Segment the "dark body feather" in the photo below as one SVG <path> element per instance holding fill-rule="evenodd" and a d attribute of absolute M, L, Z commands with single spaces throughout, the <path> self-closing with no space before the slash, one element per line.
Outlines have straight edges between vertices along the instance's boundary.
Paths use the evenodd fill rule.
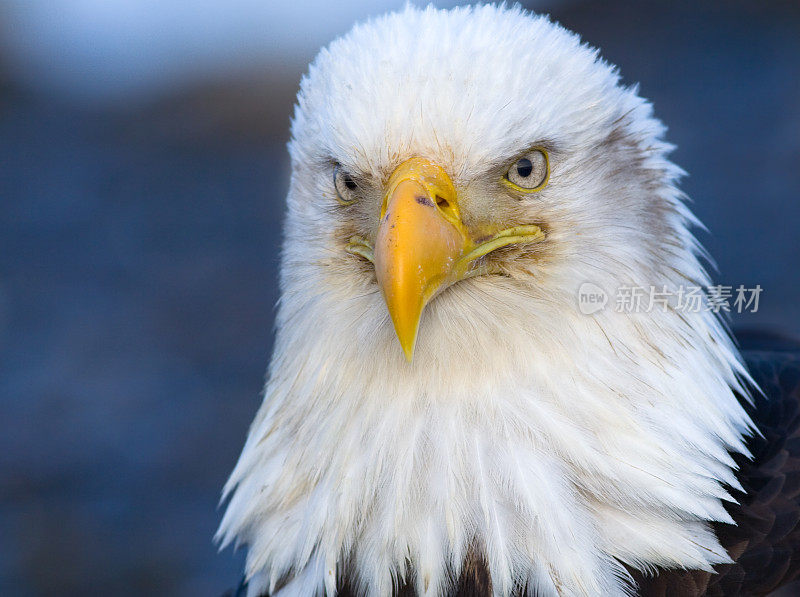
<path fill-rule="evenodd" d="M 800 345 L 777 344 L 758 337 L 753 345 L 770 350 L 747 350 L 743 353 L 751 374 L 764 393 L 755 397 L 752 405 L 741 399 L 762 435 L 749 439 L 748 444 L 753 460 L 735 456 L 739 470 L 737 476 L 745 491 L 729 490 L 739 503 L 727 503 L 726 508 L 737 525 L 715 524 L 714 530 L 735 563 L 717 566 L 715 574 L 694 570 L 661 570 L 653 577 L 631 570 L 642 597 L 756 596 L 769 594 L 800 575 L 800 442 Z M 491 595 L 491 580 L 486 564 L 476 549 L 471 551 L 449 597 L 482 597 Z M 339 582 L 339 597 L 356 597 L 358 593 L 345 574 Z M 415 592 L 410 582 L 396 589 L 395 597 L 415 597 Z M 245 597 L 245 582 L 237 590 L 227 593 L 233 597 Z"/>

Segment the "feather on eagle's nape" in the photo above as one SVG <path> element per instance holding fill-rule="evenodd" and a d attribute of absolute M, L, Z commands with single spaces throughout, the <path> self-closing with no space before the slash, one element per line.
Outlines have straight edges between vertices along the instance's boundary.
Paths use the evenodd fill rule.
<path fill-rule="evenodd" d="M 446 11 L 413 8 L 358 26 L 319 54 L 302 83 L 292 127 L 292 175 L 283 255 L 276 344 L 262 406 L 224 492 L 229 501 L 218 535 L 221 544 L 246 543 L 249 595 L 333 595 L 344 585 L 361 594 L 383 596 L 406 584 L 419 595 L 447 594 L 471 568 L 481 567 L 494 595 L 624 595 L 633 592 L 628 569 L 648 571 L 658 566 L 706 570 L 729 560 L 708 523 L 731 520 L 722 503 L 731 499 L 724 487 L 739 488 L 730 453 L 747 453 L 743 440 L 752 424 L 736 398 L 748 376 L 727 334 L 713 313 L 654 309 L 644 314 L 608 308 L 587 317 L 578 310 L 577 291 L 587 281 L 613 295 L 619 287 L 706 286 L 709 279 L 696 258 L 700 250 L 688 227 L 695 223 L 675 185 L 681 171 L 665 158 L 672 147 L 662 141 L 663 128 L 634 89 L 620 86 L 617 72 L 564 28 L 516 8 L 484 6 Z M 487 230 L 540 230 L 534 241 L 510 244 L 479 259 L 470 275 L 437 292 L 422 312 L 412 363 L 406 363 L 370 259 L 392 173 L 415 157 L 437 166 L 457 197 L 459 235 L 480 240 Z M 533 150 L 548 157 L 547 185 L 531 194 L 499 183 L 510 165 Z M 357 201 L 337 201 L 337 172 L 347 172 Z M 362 248 L 355 254 L 347 249 L 355 237 Z"/>

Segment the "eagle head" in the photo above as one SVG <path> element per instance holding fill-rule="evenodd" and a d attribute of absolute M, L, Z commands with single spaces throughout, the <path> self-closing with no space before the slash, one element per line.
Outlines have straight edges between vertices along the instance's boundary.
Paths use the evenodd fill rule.
<path fill-rule="evenodd" d="M 645 570 L 656 565 L 707 568 L 727 559 L 707 523 L 726 519 L 724 484 L 735 485 L 729 451 L 740 451 L 750 422 L 735 398 L 743 371 L 737 352 L 713 312 L 685 312 L 673 305 L 639 310 L 616 309 L 612 299 L 620 288 L 674 289 L 709 283 L 689 226 L 695 222 L 675 184 L 682 171 L 668 160 L 663 126 L 634 88 L 622 86 L 615 68 L 561 26 L 517 8 L 483 6 L 446 11 L 410 8 L 358 26 L 320 52 L 302 81 L 292 124 L 291 164 L 276 341 L 263 403 L 225 492 L 231 499 L 218 536 L 247 543 L 251 593 L 334 594 L 344 579 L 369 595 L 389 595 L 401 583 L 411 583 L 419 594 L 446 594 L 471 557 L 484 562 L 496 595 L 538 590 L 541 594 L 614 595 L 629 591 L 624 565 Z M 610 300 L 606 308 L 587 315 L 579 307 L 579 290 L 585 283 Z"/>

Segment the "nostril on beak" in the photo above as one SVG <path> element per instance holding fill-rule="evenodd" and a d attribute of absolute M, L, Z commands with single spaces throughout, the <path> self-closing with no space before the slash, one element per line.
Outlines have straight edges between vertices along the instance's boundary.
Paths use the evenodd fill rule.
<path fill-rule="evenodd" d="M 438 206 L 442 209 L 447 209 L 450 205 L 448 201 L 443 197 L 439 195 L 436 195 L 436 200 L 437 206 Z"/>

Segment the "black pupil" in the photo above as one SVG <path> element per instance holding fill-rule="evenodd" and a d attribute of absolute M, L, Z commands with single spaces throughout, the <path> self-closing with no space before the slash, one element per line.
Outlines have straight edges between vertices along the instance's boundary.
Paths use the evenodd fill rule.
<path fill-rule="evenodd" d="M 533 167 L 532 162 L 526 158 L 522 158 L 517 162 L 516 166 L 518 175 L 523 178 L 526 178 L 531 175 Z"/>
<path fill-rule="evenodd" d="M 345 185 L 347 189 L 351 190 L 355 190 L 357 186 L 353 178 L 346 174 L 343 178 L 344 185 Z"/>

